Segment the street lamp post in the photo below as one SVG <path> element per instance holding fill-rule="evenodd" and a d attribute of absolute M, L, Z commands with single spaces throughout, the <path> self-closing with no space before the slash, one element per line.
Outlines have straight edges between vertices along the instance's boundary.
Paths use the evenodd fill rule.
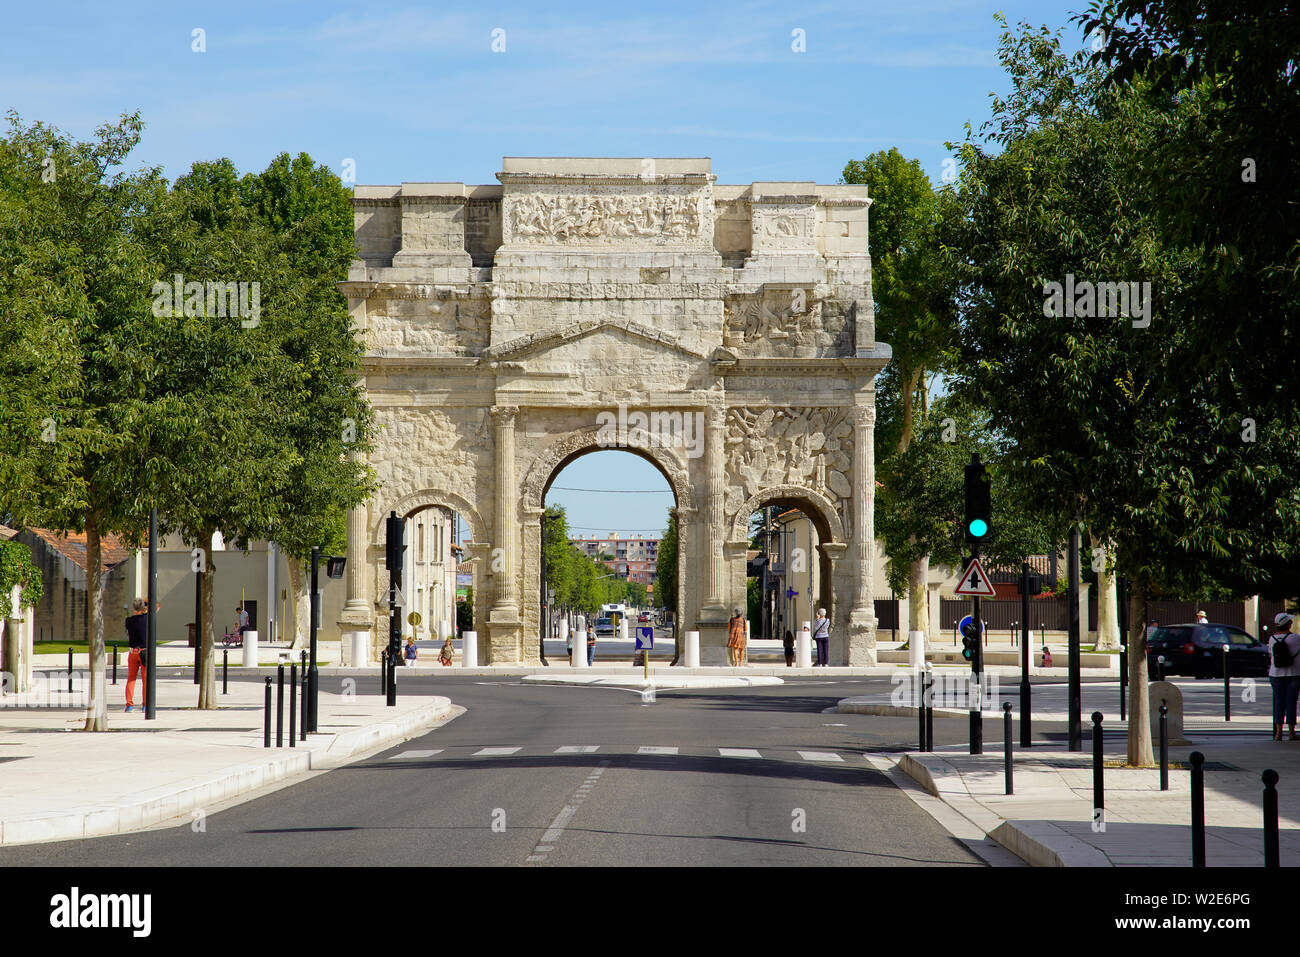
<path fill-rule="evenodd" d="M 318 681 L 317 648 L 319 604 L 318 579 L 320 547 L 313 547 L 311 553 L 310 607 L 311 611 L 309 627 L 308 708 L 307 730 L 313 733 L 317 732 L 318 707 Z"/>
<path fill-rule="evenodd" d="M 148 574 L 148 604 L 145 687 L 145 720 L 154 720 L 156 716 L 156 618 L 157 586 L 157 561 L 158 513 L 156 507 L 151 509 L 149 531 Z"/>

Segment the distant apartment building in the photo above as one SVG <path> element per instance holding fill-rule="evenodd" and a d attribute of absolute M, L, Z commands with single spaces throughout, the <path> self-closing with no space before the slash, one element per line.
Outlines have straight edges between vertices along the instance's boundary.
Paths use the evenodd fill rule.
<path fill-rule="evenodd" d="M 652 589 L 657 573 L 658 550 L 661 538 L 653 536 L 622 536 L 615 532 L 605 536 L 580 536 L 569 539 L 574 546 L 594 560 L 602 561 L 614 574 L 629 581 L 643 584 Z M 602 560 L 601 555 L 610 556 Z"/>

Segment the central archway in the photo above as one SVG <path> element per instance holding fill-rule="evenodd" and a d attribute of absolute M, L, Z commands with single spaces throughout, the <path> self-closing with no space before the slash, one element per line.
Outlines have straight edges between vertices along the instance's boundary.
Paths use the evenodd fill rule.
<path fill-rule="evenodd" d="M 652 464 L 666 481 L 673 494 L 678 518 L 677 601 L 674 610 L 676 657 L 680 652 L 680 644 L 685 630 L 693 625 L 688 598 L 691 579 L 687 573 L 692 542 L 690 529 L 696 512 L 686 466 L 670 449 L 656 446 L 635 447 L 624 445 L 613 447 L 601 438 L 604 434 L 598 426 L 575 430 L 551 443 L 534 461 L 526 473 L 521 487 L 520 507 L 524 538 L 523 545 L 524 595 L 538 595 L 541 588 L 541 567 L 542 519 L 545 509 L 546 494 L 558 475 L 572 462 L 589 453 L 615 450 L 634 454 Z M 528 602 L 524 610 L 524 634 L 531 637 L 540 634 L 542 609 L 538 603 Z M 536 642 L 525 639 L 525 656 L 539 657 Z"/>

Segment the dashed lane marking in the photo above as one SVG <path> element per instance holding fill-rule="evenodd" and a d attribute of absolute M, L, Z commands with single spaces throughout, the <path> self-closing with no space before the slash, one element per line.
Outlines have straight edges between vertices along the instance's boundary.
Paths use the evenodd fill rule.
<path fill-rule="evenodd" d="M 583 802 L 610 764 L 610 759 L 605 759 L 598 764 L 584 780 L 583 784 L 576 789 L 542 836 L 530 855 L 526 859 L 526 863 L 540 864 L 545 862 L 548 853 L 552 851 Z"/>
<path fill-rule="evenodd" d="M 558 754 L 587 753 L 595 753 L 598 749 L 600 745 L 584 745 L 582 746 L 562 746 L 557 748 L 553 753 Z"/>
<path fill-rule="evenodd" d="M 755 749 L 731 748 L 718 748 L 720 757 L 743 758 L 760 758 L 762 757 L 759 751 Z"/>
<path fill-rule="evenodd" d="M 680 750 L 676 747 L 650 746 L 642 746 L 638 748 L 638 754 L 655 755 L 677 755 Z"/>
<path fill-rule="evenodd" d="M 843 762 L 843 758 L 837 753 L 833 752 L 811 751 L 797 751 L 801 758 L 807 761 L 816 762 Z"/>
<path fill-rule="evenodd" d="M 427 758 L 442 753 L 444 749 L 431 749 L 427 750 L 414 750 L 404 751 L 391 757 L 387 760 L 409 759 L 413 760 L 416 759 Z"/>
<path fill-rule="evenodd" d="M 505 756 L 512 755 L 521 750 L 521 747 L 485 747 L 476 752 L 471 756 Z"/>

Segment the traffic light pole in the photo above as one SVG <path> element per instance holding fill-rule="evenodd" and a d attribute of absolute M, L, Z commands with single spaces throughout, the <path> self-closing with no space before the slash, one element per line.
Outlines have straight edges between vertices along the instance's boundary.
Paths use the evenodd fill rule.
<path fill-rule="evenodd" d="M 388 548 L 390 577 L 389 600 L 389 642 L 388 651 L 386 681 L 386 706 L 396 706 L 395 664 L 397 655 L 401 653 L 401 620 L 397 610 L 397 602 L 396 598 L 401 572 L 403 526 L 394 511 L 390 513 L 388 525 Z"/>
<path fill-rule="evenodd" d="M 980 615 L 980 598 L 976 595 L 973 599 L 972 619 L 974 627 L 975 639 L 972 651 L 972 679 L 975 691 L 969 716 L 970 722 L 970 754 L 975 755 L 982 754 L 983 731 L 982 724 L 983 686 L 982 677 L 983 639 Z M 973 548 L 973 559 L 979 558 L 979 548 L 977 543 Z"/>
<path fill-rule="evenodd" d="M 1031 688 L 1029 679 L 1030 653 L 1028 636 L 1030 612 L 1029 597 L 1029 585 L 1030 567 L 1028 562 L 1024 562 L 1022 566 L 1021 589 L 1022 608 L 1021 619 L 1021 671 L 1020 694 L 1020 744 L 1022 748 L 1031 748 Z"/>
<path fill-rule="evenodd" d="M 1082 751 L 1081 691 L 1081 645 L 1079 603 L 1080 555 L 1080 534 L 1077 521 L 1071 527 L 1069 542 L 1068 571 L 1069 630 L 1068 637 L 1068 751 Z"/>

